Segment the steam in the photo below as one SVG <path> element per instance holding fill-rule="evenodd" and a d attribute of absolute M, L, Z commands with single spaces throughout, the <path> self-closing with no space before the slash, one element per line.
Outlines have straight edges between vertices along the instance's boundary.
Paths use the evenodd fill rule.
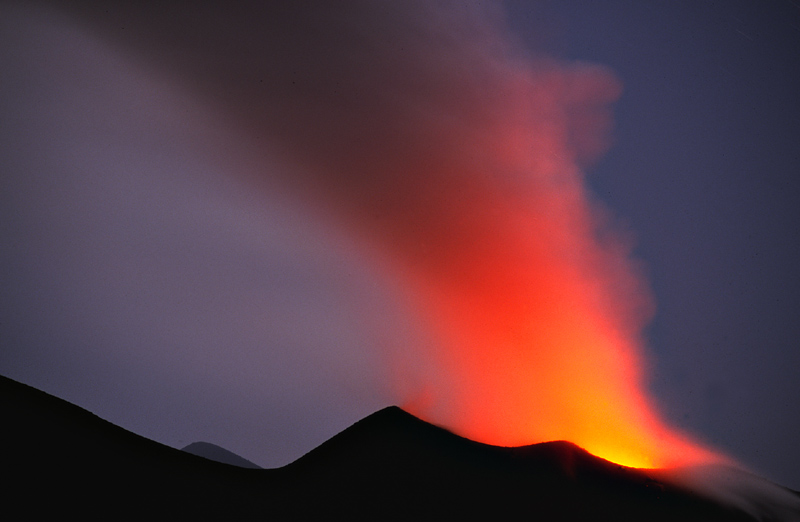
<path fill-rule="evenodd" d="M 727 465 L 712 464 L 662 470 L 655 473 L 663 479 L 683 486 L 721 503 L 735 507 L 753 516 L 755 520 L 800 521 L 800 495 L 740 468 Z"/>

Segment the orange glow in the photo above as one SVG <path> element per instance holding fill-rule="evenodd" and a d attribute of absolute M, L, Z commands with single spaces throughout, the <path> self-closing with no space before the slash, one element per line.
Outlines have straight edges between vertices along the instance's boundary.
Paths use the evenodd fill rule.
<path fill-rule="evenodd" d="M 461 266 L 461 277 L 475 271 L 471 284 L 434 280 L 418 290 L 425 297 L 424 308 L 439 342 L 431 364 L 438 369 L 423 385 L 419 396 L 413 391 L 404 407 L 412 413 L 442 425 L 468 438 L 496 445 L 515 446 L 553 440 L 568 440 L 607 460 L 631 467 L 669 467 L 707 460 L 713 455 L 668 429 L 659 420 L 643 390 L 642 364 L 639 347 L 631 339 L 631 335 L 610 312 L 616 308 L 596 294 L 606 288 L 573 266 L 559 267 L 545 257 L 523 256 L 527 263 L 519 267 L 512 256 L 503 259 L 499 266 L 490 266 L 486 260 L 471 267 Z M 497 242 L 496 238 L 484 238 L 489 245 Z M 515 250 L 508 245 L 502 251 Z"/>
<path fill-rule="evenodd" d="M 431 340 L 390 353 L 393 397 L 408 411 L 472 439 L 498 445 L 519 445 L 566 439 L 599 456 L 632 467 L 662 467 L 696 463 L 715 457 L 662 423 L 646 392 L 646 369 L 641 332 L 653 310 L 649 295 L 622 241 L 610 230 L 608 214 L 586 192 L 582 169 L 598 157 L 608 143 L 611 104 L 622 90 L 614 75 L 601 67 L 559 62 L 521 49 L 505 34 L 498 8 L 421 2 L 399 18 L 368 2 L 370 25 L 386 29 L 374 32 L 352 31 L 361 24 L 336 26 L 339 15 L 312 17 L 327 22 L 322 33 L 335 36 L 317 45 L 299 45 L 295 59 L 276 61 L 275 85 L 292 86 L 263 99 L 276 149 L 298 164 L 285 179 L 360 239 L 367 253 L 399 283 Z M 307 64 L 300 75 L 293 69 Z"/>
<path fill-rule="evenodd" d="M 644 391 L 641 351 L 630 322 L 614 315 L 623 305 L 614 301 L 614 284 L 620 287 L 635 281 L 624 281 L 624 271 L 604 281 L 614 269 L 582 265 L 583 261 L 560 264 L 553 260 L 551 251 L 526 246 L 526 241 L 509 241 L 508 233 L 499 233 L 481 240 L 492 260 L 479 255 L 483 248 L 475 249 L 469 263 L 460 264 L 457 279 L 440 274 L 427 281 L 417 280 L 417 296 L 423 296 L 421 305 L 436 337 L 438 350 L 431 356 L 431 365 L 438 369 L 418 391 L 411 391 L 404 406 L 410 412 L 444 426 L 471 439 L 496 445 L 515 446 L 553 440 L 568 440 L 605 459 L 630 467 L 671 467 L 713 459 L 712 454 L 663 426 Z M 623 263 L 612 253 L 592 244 L 602 263 Z"/>
<path fill-rule="evenodd" d="M 410 359 L 423 370 L 397 370 L 396 389 L 407 411 L 476 441 L 508 447 L 555 440 L 568 440 L 605 459 L 631 467 L 662 468 L 705 462 L 718 457 L 663 424 L 647 395 L 641 331 L 652 310 L 650 298 L 620 240 L 602 227 L 601 212 L 585 192 L 582 175 L 565 135 L 566 117 L 557 110 L 556 91 L 564 87 L 551 78 L 534 86 L 526 100 L 543 121 L 529 121 L 523 128 L 499 122 L 476 149 L 463 150 L 439 164 L 461 175 L 427 169 L 417 197 L 406 187 L 398 192 L 417 204 L 415 197 L 436 208 L 421 217 L 404 209 L 407 199 L 400 202 L 397 214 L 387 213 L 377 241 L 387 248 L 390 269 L 399 275 L 433 337 L 433 350 L 405 353 L 398 360 Z M 526 183 L 505 188 L 488 175 L 496 171 L 519 173 Z M 448 187 L 445 181 L 458 179 L 459 187 Z M 460 156 L 482 160 L 466 164 Z"/>
<path fill-rule="evenodd" d="M 487 163 L 526 173 L 533 187 L 521 194 L 499 188 L 473 166 L 463 165 L 467 185 L 453 202 L 446 191 L 436 194 L 436 186 L 423 187 L 441 197 L 432 222 L 401 229 L 387 235 L 396 238 L 389 246 L 393 269 L 400 274 L 434 338 L 434 350 L 412 355 L 425 361 L 426 369 L 410 387 L 398 376 L 397 387 L 408 411 L 469 438 L 496 445 L 513 446 L 566 439 L 601 457 L 631 467 L 662 468 L 705 462 L 718 457 L 663 424 L 648 395 L 640 333 L 652 310 L 649 295 L 620 241 L 602 226 L 600 210 L 585 193 L 582 176 L 556 124 L 531 122 L 522 137 L 518 128 L 498 127 L 485 142 Z M 510 148 L 496 142 L 508 135 Z M 442 173 L 431 173 L 427 179 L 442 179 Z M 529 98 L 552 104 L 547 96 Z"/>

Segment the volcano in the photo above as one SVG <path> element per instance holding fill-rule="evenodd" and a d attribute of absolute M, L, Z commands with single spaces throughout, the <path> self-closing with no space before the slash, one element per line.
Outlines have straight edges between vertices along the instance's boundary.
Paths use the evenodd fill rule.
<path fill-rule="evenodd" d="M 546 520 L 651 520 L 754 521 L 746 512 L 720 504 L 660 478 L 658 472 L 623 467 L 596 457 L 567 441 L 551 442 L 519 447 L 497 447 L 472 441 L 421 420 L 396 407 L 388 407 L 365 418 L 287 466 L 276 469 L 249 469 L 217 462 L 159 444 L 115 426 L 74 405 L 6 377 L 0 379 L 0 414 L 2 418 L 2 465 L 7 513 L 21 512 L 28 518 L 73 515 L 85 517 L 195 517 L 203 519 L 236 519 L 275 516 L 293 518 L 344 516 L 361 519 L 452 519 L 456 517 L 518 517 Z"/>

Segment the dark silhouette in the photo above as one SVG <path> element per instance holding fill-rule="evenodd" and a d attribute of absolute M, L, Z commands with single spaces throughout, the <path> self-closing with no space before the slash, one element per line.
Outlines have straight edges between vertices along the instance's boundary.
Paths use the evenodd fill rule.
<path fill-rule="evenodd" d="M 211 443 L 199 441 L 188 445 L 182 448 L 183 451 L 214 461 L 244 468 L 261 469 L 261 467 L 238 455 L 226 449 Z"/>
<path fill-rule="evenodd" d="M 4 377 L 0 379 L 0 414 L 3 420 L 2 447 L 3 498 L 7 515 L 21 509 L 25 519 L 71 515 L 94 518 L 171 517 L 231 520 L 268 517 L 293 518 L 345 516 L 360 519 L 448 519 L 484 516 L 552 520 L 745 521 L 754 519 L 745 513 L 714 502 L 659 479 L 645 471 L 623 467 L 593 456 L 569 442 L 553 442 L 515 448 L 502 448 L 473 442 L 417 419 L 397 407 L 388 407 L 358 422 L 288 466 L 277 469 L 247 469 L 212 461 L 153 442 L 113 425 L 76 406 Z"/>

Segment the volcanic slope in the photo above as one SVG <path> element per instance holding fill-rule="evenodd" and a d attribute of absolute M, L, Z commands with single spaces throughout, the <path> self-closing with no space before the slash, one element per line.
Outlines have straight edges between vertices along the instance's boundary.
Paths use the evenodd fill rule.
<path fill-rule="evenodd" d="M 394 406 L 363 419 L 289 465 L 278 469 L 246 469 L 212 461 L 153 442 L 113 425 L 72 404 L 0 376 L 0 417 L 4 423 L 1 437 L 5 508 L 10 514 L 19 510 L 28 518 L 72 514 L 88 518 L 161 518 L 173 516 L 207 519 L 245 519 L 269 516 L 297 518 L 343 516 L 360 519 L 441 518 L 488 516 L 524 517 L 545 520 L 753 521 L 746 513 L 715 503 L 657 479 L 646 471 L 624 468 L 591 455 L 569 442 L 553 442 L 506 449 L 473 442 L 420 420 Z"/>
<path fill-rule="evenodd" d="M 192 443 L 182 448 L 182 451 L 214 461 L 244 468 L 261 469 L 259 466 L 221 447 L 211 443 L 201 441 Z"/>

